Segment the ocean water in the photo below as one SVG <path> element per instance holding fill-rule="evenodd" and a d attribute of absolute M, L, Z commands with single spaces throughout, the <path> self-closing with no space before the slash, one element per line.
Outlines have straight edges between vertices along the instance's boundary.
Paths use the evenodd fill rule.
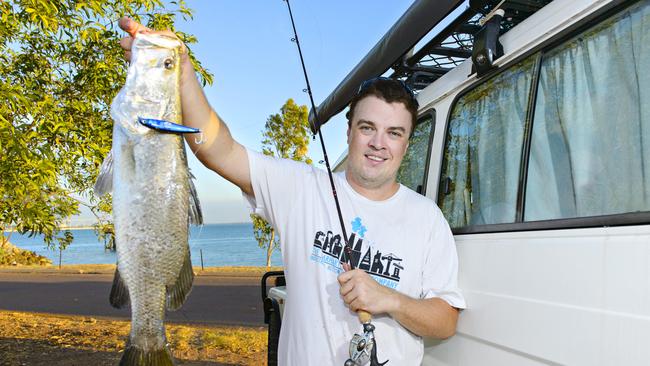
<path fill-rule="evenodd" d="M 199 227 L 192 226 L 190 230 L 190 247 L 193 266 L 201 266 L 201 251 L 203 256 L 203 265 L 208 266 L 266 266 L 266 250 L 259 247 L 254 237 L 251 223 L 242 223 L 240 224 L 210 224 Z M 103 241 L 99 240 L 93 230 L 71 230 L 74 236 L 74 242 L 61 252 L 62 264 L 115 264 L 117 256 L 115 252 L 105 251 Z M 21 248 L 30 250 L 51 259 L 53 264 L 59 264 L 59 249 L 50 250 L 45 247 L 41 236 L 30 237 L 13 232 L 10 241 L 15 245 Z M 272 256 L 272 265 L 281 266 L 282 262 L 279 250 L 275 250 Z"/>

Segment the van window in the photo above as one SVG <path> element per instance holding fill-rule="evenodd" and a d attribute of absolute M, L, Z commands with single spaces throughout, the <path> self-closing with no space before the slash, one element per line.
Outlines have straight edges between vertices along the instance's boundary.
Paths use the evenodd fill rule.
<path fill-rule="evenodd" d="M 534 115 L 524 214 L 525 221 L 594 216 L 650 210 L 650 4 L 645 0 L 545 54 L 542 61 Z"/>
<path fill-rule="evenodd" d="M 443 159 L 438 201 L 439 205 L 452 228 L 465 226 L 516 222 L 516 207 L 525 122 L 529 97 L 537 55 L 533 55 L 473 89 L 459 98 L 452 110 L 448 126 Z"/>
<path fill-rule="evenodd" d="M 434 111 L 430 111 L 418 119 L 413 133 L 409 141 L 409 146 L 398 171 L 397 181 L 404 185 L 419 193 L 424 194 L 423 187 L 427 186 L 425 181 L 428 162 L 430 144 L 432 140 L 435 123 L 434 118 Z"/>

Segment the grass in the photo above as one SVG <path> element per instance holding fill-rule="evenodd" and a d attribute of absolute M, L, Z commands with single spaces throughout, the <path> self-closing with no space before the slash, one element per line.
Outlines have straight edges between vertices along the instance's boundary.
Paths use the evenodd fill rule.
<path fill-rule="evenodd" d="M 207 347 L 227 350 L 227 351 L 238 354 L 248 354 L 252 352 L 255 353 L 266 350 L 267 344 L 266 332 L 261 338 L 259 333 L 253 333 L 247 330 L 241 329 L 233 329 L 227 330 L 221 329 L 219 330 L 208 330 L 202 334 L 202 343 Z"/>
<path fill-rule="evenodd" d="M 40 364 L 55 356 L 63 357 L 74 364 L 74 357 L 84 350 L 83 364 L 89 362 L 87 358 L 96 356 L 99 365 L 107 361 L 107 357 L 118 360 L 129 331 L 129 322 L 125 321 L 107 320 L 88 317 L 41 314 L 20 312 L 0 311 L 0 340 L 0 357 L 6 359 L 10 356 L 19 364 Z M 219 327 L 211 326 L 196 326 L 170 324 L 166 326 L 168 340 L 175 358 L 186 361 L 205 361 L 235 365 L 264 365 L 267 343 L 267 331 L 263 328 Z M 33 344 L 41 345 L 38 352 L 33 351 Z"/>

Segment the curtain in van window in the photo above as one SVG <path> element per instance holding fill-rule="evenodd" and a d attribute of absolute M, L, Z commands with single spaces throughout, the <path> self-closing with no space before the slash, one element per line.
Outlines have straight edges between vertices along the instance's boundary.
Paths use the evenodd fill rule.
<path fill-rule="evenodd" d="M 429 145 L 432 136 L 434 125 L 433 114 L 428 114 L 418 120 L 411 137 L 409 141 L 409 146 L 397 174 L 397 181 L 415 191 L 424 195 L 424 190 L 426 169 L 429 157 Z"/>
<path fill-rule="evenodd" d="M 461 97 L 453 108 L 447 131 L 438 203 L 450 224 L 454 228 L 471 225 L 506 223 L 514 222 L 516 217 L 516 204 L 524 129 L 535 58 L 531 57 L 505 71 L 475 88 Z"/>
<path fill-rule="evenodd" d="M 543 57 L 533 127 L 525 206 L 525 221 L 592 216 L 650 210 L 650 8 L 648 1 L 644 1 L 571 40 Z"/>

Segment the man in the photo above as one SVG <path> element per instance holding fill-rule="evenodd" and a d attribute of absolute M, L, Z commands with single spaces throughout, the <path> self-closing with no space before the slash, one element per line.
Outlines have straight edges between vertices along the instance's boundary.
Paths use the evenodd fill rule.
<path fill-rule="evenodd" d="M 279 345 L 279 365 L 343 365 L 347 359 L 349 342 L 354 333 L 362 331 L 355 311 L 363 310 L 373 315 L 379 361 L 390 360 L 391 365 L 420 365 L 423 353 L 422 336 L 448 338 L 454 334 L 459 310 L 465 307 L 464 299 L 457 288 L 457 255 L 449 227 L 435 203 L 396 182 L 397 171 L 408 146 L 408 139 L 413 130 L 417 111 L 417 102 L 405 85 L 395 80 L 376 79 L 364 83 L 351 103 L 347 136 L 349 147 L 346 173 L 335 174 L 334 179 L 353 253 L 350 259 L 357 269 L 351 270 L 344 260 L 344 244 L 327 173 L 302 163 L 269 157 L 246 149 L 232 138 L 226 125 L 208 104 L 186 54 L 183 60 L 181 83 L 183 123 L 202 130 L 204 144 L 198 146 L 193 137 L 186 140 L 202 163 L 241 188 L 254 211 L 267 219 L 279 232 L 288 293 Z M 150 32 L 146 28 L 127 18 L 122 18 L 119 25 L 133 37 L 138 32 Z M 120 41 L 128 59 L 132 37 L 127 37 Z"/>

